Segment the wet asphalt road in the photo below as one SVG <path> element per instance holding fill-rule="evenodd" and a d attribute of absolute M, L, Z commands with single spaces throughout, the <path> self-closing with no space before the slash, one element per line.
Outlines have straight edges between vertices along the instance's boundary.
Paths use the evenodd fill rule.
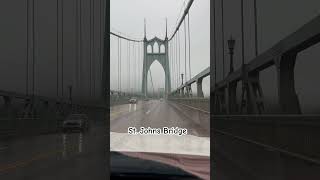
<path fill-rule="evenodd" d="M 106 128 L 103 126 L 92 126 L 88 133 L 71 133 L 63 134 L 63 133 L 43 135 L 9 140 L 0 140 L 0 180 L 57 180 L 66 180 L 105 179 L 107 178 L 106 166 L 109 162 L 106 161 Z M 111 118 L 110 127 L 112 132 L 127 133 L 128 127 L 133 126 L 138 128 L 142 126 L 147 127 L 179 127 L 188 129 L 188 134 L 209 137 L 209 131 L 206 131 L 185 114 L 180 112 L 179 108 L 166 101 L 152 100 L 148 101 L 140 101 L 135 105 L 131 105 L 127 104 L 111 108 L 110 116 Z"/>
<path fill-rule="evenodd" d="M 186 128 L 188 131 L 188 135 L 192 135 L 206 137 L 210 136 L 209 128 L 205 128 L 198 123 L 204 121 L 209 122 L 209 115 L 204 117 L 202 112 L 193 112 L 193 114 L 202 114 L 199 116 L 194 117 L 189 115 L 190 109 L 186 110 L 175 104 L 164 100 L 150 100 L 148 101 L 140 101 L 136 104 L 128 104 L 112 107 L 110 111 L 110 119 L 111 117 L 110 128 L 111 132 L 124 133 L 128 133 L 128 127 L 134 127 L 138 129 L 141 127 L 162 128 L 163 127 L 173 127 Z M 187 114 L 186 111 L 189 111 Z"/>
<path fill-rule="evenodd" d="M 106 127 L 93 126 L 88 133 L 73 133 L 61 134 L 63 133 L 21 138 L 14 140 L 0 141 L 0 180 L 55 180 L 57 179 L 62 180 L 106 179 L 106 164 L 110 162 L 106 162 Z"/>
<path fill-rule="evenodd" d="M 205 179 L 209 179 L 210 171 L 210 135 L 209 126 L 210 118 L 209 113 L 197 110 L 165 100 L 151 100 L 147 101 L 140 101 L 136 104 L 126 104 L 112 107 L 110 110 L 110 126 L 111 134 L 110 145 L 111 151 L 118 151 L 123 152 L 129 156 L 143 158 L 166 164 L 180 168 L 194 175 Z M 174 135 L 144 135 L 139 134 L 133 135 L 128 134 L 128 127 L 134 127 L 139 131 L 141 127 L 150 128 L 177 127 L 187 129 L 187 134 L 182 136 Z M 115 167 L 112 163 L 110 167 Z"/>

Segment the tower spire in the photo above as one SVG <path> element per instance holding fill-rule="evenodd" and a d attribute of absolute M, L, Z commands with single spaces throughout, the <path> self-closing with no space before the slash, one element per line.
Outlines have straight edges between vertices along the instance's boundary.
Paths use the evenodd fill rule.
<path fill-rule="evenodd" d="M 166 20 L 166 34 L 165 38 L 167 39 L 168 35 L 167 37 L 167 17 Z"/>
<path fill-rule="evenodd" d="M 144 19 L 144 37 L 146 40 L 146 19 Z"/>

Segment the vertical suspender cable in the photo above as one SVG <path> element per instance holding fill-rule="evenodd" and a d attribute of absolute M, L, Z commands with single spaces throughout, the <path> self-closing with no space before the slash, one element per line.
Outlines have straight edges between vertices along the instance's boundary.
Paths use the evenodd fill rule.
<path fill-rule="evenodd" d="M 129 61 L 130 63 L 129 59 L 129 55 L 130 57 L 129 52 L 129 41 L 127 41 L 127 64 L 126 62 L 127 68 L 127 92 L 129 92 L 130 88 L 130 81 L 129 66 Z"/>
<path fill-rule="evenodd" d="M 56 3 L 57 8 L 56 11 L 57 9 L 56 16 L 57 25 L 56 34 L 56 51 L 57 55 L 56 56 L 57 60 L 56 58 L 56 95 L 58 98 L 59 94 L 59 0 L 56 0 L 57 5 Z M 27 72 L 27 76 L 28 78 L 28 74 Z M 26 1 L 29 2 L 29 1 L 30 0 Z M 28 67 L 28 63 L 27 66 Z M 28 68 L 26 69 L 28 70 Z"/>
<path fill-rule="evenodd" d="M 135 44 L 136 43 L 132 42 L 132 73 L 133 75 L 132 76 L 133 80 L 132 83 L 133 81 L 132 86 L 133 91 L 134 93 L 135 85 Z"/>
<path fill-rule="evenodd" d="M 214 45 L 214 72 L 215 86 L 217 83 L 217 75 L 216 77 L 217 73 L 216 74 L 217 70 L 217 64 L 216 59 L 217 61 L 216 54 L 216 13 L 215 0 L 213 0 L 213 19 L 214 23 L 213 21 L 214 25 L 213 31 L 214 35 L 213 33 L 214 43 L 213 41 Z"/>
<path fill-rule="evenodd" d="M 82 67 L 82 0 L 79 0 L 79 85 L 81 82 L 81 77 L 82 71 L 81 73 Z"/>
<path fill-rule="evenodd" d="M 257 18 L 257 0 L 254 0 L 254 16 L 255 32 L 255 55 L 258 56 L 258 33 L 257 20 L 258 16 Z"/>
<path fill-rule="evenodd" d="M 62 69 L 61 67 L 62 78 L 61 83 L 62 83 L 61 87 L 62 91 L 62 98 L 64 95 L 64 6 L 63 2 L 65 1 L 61 1 L 61 65 Z"/>
<path fill-rule="evenodd" d="M 27 37 L 26 42 L 26 47 L 27 45 L 26 52 L 26 88 L 25 92 L 27 96 L 28 94 L 28 81 L 29 77 L 28 79 L 29 70 L 28 65 L 29 67 L 29 0 L 27 0 L 26 3 L 26 23 L 27 21 L 26 30 L 26 36 L 27 34 L 26 39 Z M 58 4 L 57 6 L 57 15 L 58 13 Z M 58 59 L 58 50 L 57 52 L 57 61 Z M 56 29 L 58 30 L 58 28 Z M 58 35 L 58 31 L 57 32 Z"/>
<path fill-rule="evenodd" d="M 139 77 L 140 67 L 140 63 L 139 65 L 140 59 L 140 43 L 137 43 L 137 55 L 138 53 L 137 58 L 137 92 L 139 92 L 139 91 L 140 77 L 139 79 L 140 75 Z"/>
<path fill-rule="evenodd" d="M 122 57 L 121 59 L 122 53 L 121 49 L 122 50 L 121 42 L 121 38 L 119 43 L 120 45 L 119 44 L 120 48 L 120 52 L 119 54 L 120 56 L 120 60 L 119 58 L 120 62 L 119 65 L 120 63 L 120 74 L 119 72 L 120 78 L 119 76 L 120 82 L 120 93 L 122 91 L 121 84 L 122 74 L 121 69 L 122 71 L 122 62 L 121 64 L 122 60 Z"/>
<path fill-rule="evenodd" d="M 172 75 L 171 73 L 172 79 L 172 88 L 174 89 L 175 88 L 174 83 L 174 76 L 175 78 L 174 73 L 174 68 L 175 54 L 175 37 L 172 41 Z"/>
<path fill-rule="evenodd" d="M 178 79 L 177 86 L 178 88 L 179 86 L 180 81 L 179 83 L 179 77 L 181 73 L 180 64 L 181 66 L 181 60 L 180 56 L 181 58 L 180 54 L 181 56 L 180 49 L 180 31 L 178 31 L 178 47 L 179 59 L 179 63 L 178 67 L 179 71 L 178 72 L 178 77 L 177 75 Z"/>
<path fill-rule="evenodd" d="M 188 40 L 189 44 L 189 52 L 188 50 L 189 54 L 189 79 L 193 78 L 192 77 L 191 72 L 191 49 L 190 45 L 191 47 L 190 43 L 191 45 L 190 30 L 190 22 L 189 11 L 188 13 L 188 36 L 189 42 Z"/>
<path fill-rule="evenodd" d="M 174 41 L 171 41 L 171 86 L 173 90 L 174 88 L 174 84 L 173 81 L 174 83 L 173 79 L 174 75 L 173 73 L 173 69 L 174 55 Z"/>
<path fill-rule="evenodd" d="M 177 37 L 177 55 L 176 68 L 177 72 L 176 73 L 176 85 L 178 88 L 179 83 L 179 79 L 180 67 L 180 45 L 179 41 L 180 39 L 179 32 L 178 30 Z"/>
<path fill-rule="evenodd" d="M 177 62 L 176 64 L 178 58 L 176 57 L 178 56 L 177 51 L 177 36 L 174 36 L 174 48 L 175 54 L 173 64 L 173 80 L 174 88 L 176 88 L 176 71 L 177 73 L 176 68 L 177 68 L 176 66 Z"/>
<path fill-rule="evenodd" d="M 119 42 L 120 38 L 117 38 L 117 82 L 118 88 L 117 88 L 119 92 L 120 88 L 120 84 L 119 81 L 120 73 L 119 68 L 120 70 L 120 64 L 119 66 L 120 62 L 119 64 L 120 60 L 120 58 L 119 53 L 120 55 L 119 50 L 120 50 L 119 46 Z"/>
<path fill-rule="evenodd" d="M 102 32 L 102 6 L 103 8 L 102 4 L 102 0 L 100 0 L 99 3 L 99 21 L 100 19 L 99 24 L 99 46 L 97 47 L 100 47 L 99 56 L 99 65 L 97 66 L 101 67 L 99 69 L 99 80 L 101 83 L 102 77 L 102 61 L 101 63 L 102 57 L 101 59 L 102 53 L 102 41 L 104 37 L 103 33 Z"/>
<path fill-rule="evenodd" d="M 131 69 L 130 65 L 131 59 L 131 43 L 129 40 L 129 59 L 128 63 L 129 71 L 128 70 L 129 76 L 128 75 L 129 79 L 129 92 L 131 92 L 131 82 L 130 84 L 131 78 L 130 79 L 131 75 L 131 71 L 130 73 Z"/>
<path fill-rule="evenodd" d="M 134 72 L 133 70 L 134 75 L 133 73 L 134 80 L 133 83 L 134 83 L 134 87 L 133 88 L 135 93 L 136 87 L 136 45 L 134 41 L 133 46 L 133 56 L 134 60 L 133 63 L 134 63 L 133 68 Z"/>
<path fill-rule="evenodd" d="M 185 64 L 184 62 L 185 66 L 185 72 L 184 70 L 185 74 L 185 83 L 187 79 L 187 47 L 186 40 L 187 42 L 186 37 L 187 39 L 186 32 L 186 22 L 184 19 L 184 46 L 185 44 L 184 49 L 184 51 L 185 55 L 184 53 Z"/>
<path fill-rule="evenodd" d="M 175 88 L 174 83 L 174 67 L 175 53 L 175 42 L 173 38 L 172 43 L 172 57 L 171 62 L 172 60 L 172 66 L 171 71 L 172 71 L 171 75 L 172 83 L 172 88 L 174 89 Z"/>
<path fill-rule="evenodd" d="M 177 36 L 174 36 L 174 52 L 175 52 L 174 56 L 173 67 L 174 67 L 173 69 L 174 73 L 173 71 L 174 88 L 176 88 L 176 76 L 177 70 L 176 72 L 177 67 L 175 66 L 177 66 L 177 62 L 178 58 L 176 57 L 178 57 L 177 50 Z"/>
<path fill-rule="evenodd" d="M 92 0 L 90 0 L 89 3 L 89 25 L 90 23 L 89 32 L 89 94 L 91 97 L 92 93 Z"/>
<path fill-rule="evenodd" d="M 174 63 L 176 54 L 175 53 L 175 36 L 172 41 L 172 72 L 171 77 L 172 75 L 172 88 L 175 89 L 174 78 L 175 77 L 174 72 Z"/>
<path fill-rule="evenodd" d="M 34 23 L 35 19 L 35 5 L 34 1 L 36 0 L 33 0 L 32 3 L 32 20 L 33 18 L 32 23 L 32 57 L 33 59 L 32 64 L 33 62 L 32 67 L 32 94 L 34 97 L 35 91 L 35 81 L 34 83 L 35 79 L 35 21 Z"/>
<path fill-rule="evenodd" d="M 245 54 L 244 45 L 244 4 L 243 0 L 241 0 L 241 30 L 242 46 L 242 65 L 244 65 L 244 59 L 245 57 L 244 52 Z"/>
<path fill-rule="evenodd" d="M 222 32 L 222 57 L 223 65 L 223 69 L 222 73 L 223 73 L 222 79 L 224 79 L 225 75 L 225 49 L 224 42 L 225 44 L 224 35 L 224 3 L 223 1 L 225 0 L 221 0 L 221 26 L 222 30 L 221 28 Z"/>
<path fill-rule="evenodd" d="M 173 42 L 169 41 L 170 45 L 169 43 L 170 47 L 169 45 L 169 51 L 170 59 L 169 57 L 170 67 L 170 78 L 171 88 L 172 86 L 172 54 L 173 56 L 172 51 L 172 43 Z"/>
<path fill-rule="evenodd" d="M 94 52 L 95 48 L 95 32 L 94 34 L 95 28 L 94 24 L 95 14 L 94 8 L 95 6 L 95 0 L 93 0 L 92 3 L 92 7 L 93 11 L 92 16 L 92 30 L 93 28 L 92 32 L 93 36 L 92 34 L 92 41 L 93 57 L 93 62 L 92 66 L 93 78 L 93 94 L 91 95 L 95 96 L 96 82 L 95 83 L 96 73 L 96 69 L 95 71 L 96 65 L 95 51 Z"/>

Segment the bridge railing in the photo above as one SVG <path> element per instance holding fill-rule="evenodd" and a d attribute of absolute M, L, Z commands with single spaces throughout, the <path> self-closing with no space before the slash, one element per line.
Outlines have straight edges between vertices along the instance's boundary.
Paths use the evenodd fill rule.
<path fill-rule="evenodd" d="M 205 98 L 204 95 L 202 87 L 202 82 L 204 78 L 210 75 L 210 67 L 209 67 L 204 70 L 182 85 L 168 95 L 168 99 L 171 101 L 188 106 L 207 112 L 210 112 L 210 98 Z M 197 91 L 197 95 L 193 96 L 191 87 L 193 83 L 196 83 Z"/>
<path fill-rule="evenodd" d="M 302 51 L 320 42 L 320 15 L 302 27 L 279 42 L 274 46 L 233 72 L 230 72 L 226 78 L 214 84 L 214 89 L 211 89 L 213 110 L 211 118 L 213 121 L 213 129 L 216 149 L 220 149 L 220 153 L 225 153 L 241 166 L 246 168 L 252 174 L 259 176 L 257 179 L 265 178 L 271 172 L 265 169 L 286 169 L 281 172 L 291 172 L 284 175 L 294 174 L 295 175 L 300 173 L 295 171 L 305 170 L 302 174 L 308 174 L 308 169 L 319 167 L 320 163 L 320 147 L 318 138 L 320 137 L 320 115 L 302 115 L 298 97 L 296 93 L 294 79 L 294 71 L 297 54 Z M 259 73 L 272 66 L 276 66 L 277 80 L 278 99 L 280 110 L 279 114 L 271 115 L 267 115 L 265 109 L 265 100 L 263 94 L 263 89 L 260 84 Z M 240 102 L 238 101 L 237 92 L 237 85 L 242 82 L 242 93 Z M 292 176 L 289 178 L 279 178 L 282 179 L 303 179 Z M 315 178 L 302 177 L 308 179 L 313 179 Z"/>
<path fill-rule="evenodd" d="M 260 82 L 259 73 L 272 66 L 276 66 L 277 80 L 277 85 L 279 104 L 281 109 L 281 113 L 294 114 L 300 114 L 301 110 L 298 97 L 296 93 L 294 79 L 294 71 L 297 54 L 302 51 L 320 42 L 320 15 L 303 26 L 295 32 L 280 41 L 271 48 L 256 57 L 248 63 L 233 72 L 230 72 L 228 76 L 219 82 L 215 82 L 214 89 L 211 89 L 213 96 L 212 96 L 214 108 L 213 109 L 215 114 L 232 114 L 236 113 L 251 114 L 264 114 L 264 103 L 263 89 Z M 242 89 L 241 102 L 237 102 L 237 89 L 238 82 L 242 82 Z M 236 103 L 240 105 L 239 108 L 235 107 Z"/>
<path fill-rule="evenodd" d="M 204 98 L 191 97 L 187 98 L 169 98 L 169 100 L 178 104 L 184 105 L 189 107 L 192 108 L 203 111 L 204 112 L 209 113 L 210 111 L 210 99 L 208 98 Z"/>

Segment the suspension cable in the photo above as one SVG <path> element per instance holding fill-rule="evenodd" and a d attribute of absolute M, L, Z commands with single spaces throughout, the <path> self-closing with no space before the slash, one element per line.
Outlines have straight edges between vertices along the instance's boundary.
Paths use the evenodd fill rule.
<path fill-rule="evenodd" d="M 132 39 L 127 37 L 125 37 L 116 33 L 110 31 L 109 33 L 112 35 L 122 39 L 124 39 L 128 41 L 135 42 L 143 42 L 142 38 L 141 40 Z"/>
<path fill-rule="evenodd" d="M 178 31 L 181 25 L 185 18 L 185 17 L 189 11 L 190 8 L 194 0 L 189 0 L 189 1 L 185 10 L 184 9 L 184 13 L 181 18 L 179 22 L 179 23 L 175 29 L 173 33 L 169 39 L 169 41 L 173 38 Z"/>

